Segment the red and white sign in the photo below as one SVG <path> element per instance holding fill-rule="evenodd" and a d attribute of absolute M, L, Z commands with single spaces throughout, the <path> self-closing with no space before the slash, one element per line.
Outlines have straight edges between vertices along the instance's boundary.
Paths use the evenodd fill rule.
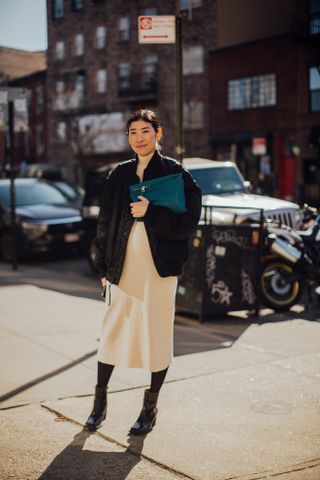
<path fill-rule="evenodd" d="M 253 155 L 265 155 L 267 151 L 266 144 L 266 139 L 263 137 L 257 137 L 252 139 L 252 151 Z"/>
<path fill-rule="evenodd" d="M 138 28 L 139 36 L 138 40 L 140 44 L 166 44 L 175 43 L 175 16 L 166 16 L 161 15 L 157 16 L 138 16 Z"/>

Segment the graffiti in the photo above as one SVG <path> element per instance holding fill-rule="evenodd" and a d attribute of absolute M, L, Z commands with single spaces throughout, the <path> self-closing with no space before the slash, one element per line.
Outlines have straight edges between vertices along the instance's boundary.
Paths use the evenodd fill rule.
<path fill-rule="evenodd" d="M 252 281 L 249 275 L 242 269 L 241 272 L 242 293 L 242 301 L 246 302 L 250 305 L 254 304 L 256 300 L 256 297 L 253 286 Z"/>
<path fill-rule="evenodd" d="M 206 281 L 209 289 L 211 289 L 211 287 L 214 281 L 215 277 L 216 263 L 216 259 L 214 255 L 214 249 L 213 245 L 210 245 L 207 250 L 206 259 Z"/>
<path fill-rule="evenodd" d="M 212 237 L 215 242 L 219 244 L 224 243 L 233 243 L 238 246 L 243 247 L 247 247 L 248 245 L 248 239 L 245 237 L 241 236 L 237 236 L 234 230 L 231 229 L 227 230 L 221 231 L 217 229 L 214 229 L 212 233 Z"/>
<path fill-rule="evenodd" d="M 230 299 L 233 294 L 234 293 L 229 290 L 228 284 L 227 286 L 223 281 L 220 280 L 213 284 L 212 283 L 211 294 L 211 298 L 214 303 L 225 304 L 230 305 Z"/>

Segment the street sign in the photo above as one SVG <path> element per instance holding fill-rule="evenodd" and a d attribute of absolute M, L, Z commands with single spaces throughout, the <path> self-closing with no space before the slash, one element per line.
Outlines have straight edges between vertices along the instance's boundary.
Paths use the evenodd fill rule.
<path fill-rule="evenodd" d="M 138 29 L 139 35 L 138 40 L 140 44 L 171 44 L 175 43 L 175 16 L 155 15 L 157 16 L 138 16 Z"/>
<path fill-rule="evenodd" d="M 252 154 L 255 155 L 264 155 L 267 153 L 267 149 L 266 140 L 264 137 L 254 137 L 252 140 Z"/>

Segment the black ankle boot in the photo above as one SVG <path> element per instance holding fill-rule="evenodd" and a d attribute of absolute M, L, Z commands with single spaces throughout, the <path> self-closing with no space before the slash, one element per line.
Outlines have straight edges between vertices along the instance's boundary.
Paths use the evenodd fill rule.
<path fill-rule="evenodd" d="M 137 420 L 131 428 L 130 433 L 134 435 L 142 435 L 147 433 L 151 431 L 156 422 L 157 409 L 156 406 L 159 393 L 155 393 L 149 391 L 151 390 L 145 390 L 144 398 L 143 407 Z"/>
<path fill-rule="evenodd" d="M 90 431 L 94 431 L 101 426 L 102 421 L 106 418 L 107 406 L 107 387 L 100 387 L 96 384 L 95 390 L 94 405 L 91 413 L 87 420 L 85 425 Z"/>

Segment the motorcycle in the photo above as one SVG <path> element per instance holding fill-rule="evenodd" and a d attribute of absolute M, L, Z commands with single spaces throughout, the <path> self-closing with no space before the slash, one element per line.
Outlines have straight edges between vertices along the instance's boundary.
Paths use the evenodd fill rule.
<path fill-rule="evenodd" d="M 284 225 L 277 225 L 266 222 L 265 249 L 261 266 L 261 294 L 265 305 L 277 311 L 284 311 L 288 309 L 299 301 L 306 286 L 308 289 L 310 299 L 312 286 L 320 284 L 320 213 L 311 207 L 305 207 L 304 212 L 305 224 L 312 225 L 306 230 L 302 230 L 298 231 Z M 320 289 L 316 288 L 315 294 L 320 294 Z"/>

